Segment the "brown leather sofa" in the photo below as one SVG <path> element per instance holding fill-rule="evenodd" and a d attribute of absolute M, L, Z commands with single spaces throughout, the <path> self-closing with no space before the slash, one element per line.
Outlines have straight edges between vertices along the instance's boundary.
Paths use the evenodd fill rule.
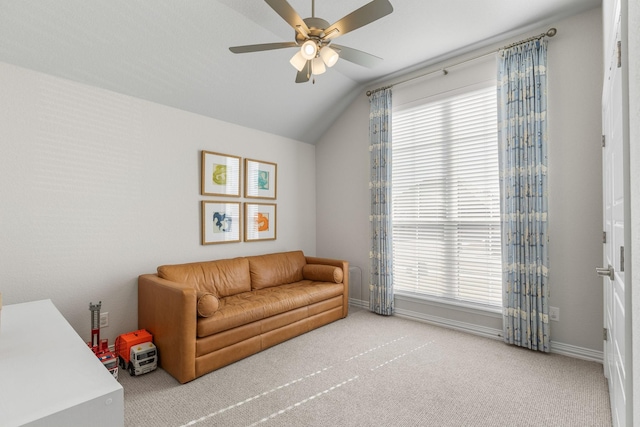
<path fill-rule="evenodd" d="M 348 312 L 348 262 L 337 260 L 304 256 L 302 250 L 256 256 L 184 264 L 159 266 L 157 274 L 143 274 L 138 278 L 138 327 L 150 332 L 158 349 L 160 366 L 181 383 L 185 383 L 210 372 L 301 334 L 347 316 Z"/>

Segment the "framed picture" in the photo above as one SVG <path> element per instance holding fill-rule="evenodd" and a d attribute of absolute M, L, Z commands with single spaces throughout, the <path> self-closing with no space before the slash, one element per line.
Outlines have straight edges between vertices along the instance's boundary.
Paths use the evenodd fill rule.
<path fill-rule="evenodd" d="M 201 194 L 212 196 L 227 196 L 240 197 L 240 157 L 206 151 L 203 150 L 201 154 Z"/>
<path fill-rule="evenodd" d="M 240 242 L 241 217 L 240 212 L 240 202 L 232 202 L 202 201 L 202 210 L 201 243 L 204 245 L 220 243 L 227 243 Z"/>
<path fill-rule="evenodd" d="M 244 239 L 246 242 L 266 240 L 276 240 L 276 226 L 277 222 L 276 211 L 276 204 L 256 203 L 249 203 L 245 202 L 245 232 Z"/>
<path fill-rule="evenodd" d="M 277 165 L 273 163 L 249 159 L 245 159 L 245 198 L 252 198 L 276 199 L 277 175 Z"/>

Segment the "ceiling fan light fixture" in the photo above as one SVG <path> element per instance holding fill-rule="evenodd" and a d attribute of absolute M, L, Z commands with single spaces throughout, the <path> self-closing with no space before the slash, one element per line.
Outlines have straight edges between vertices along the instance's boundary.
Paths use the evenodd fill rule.
<path fill-rule="evenodd" d="M 320 50 L 320 56 L 326 65 L 328 67 L 332 67 L 336 63 L 339 58 L 339 54 L 333 49 L 327 46 Z"/>
<path fill-rule="evenodd" d="M 311 40 L 306 40 L 302 45 L 300 51 L 304 59 L 309 60 L 314 59 L 317 53 L 318 49 L 318 47 L 315 41 Z"/>
<path fill-rule="evenodd" d="M 289 61 L 297 71 L 295 83 L 308 82 L 312 74 L 316 75 L 323 74 L 327 68 L 333 66 L 341 58 L 350 62 L 367 67 L 372 67 L 382 59 L 373 55 L 343 46 L 331 44 L 334 39 L 371 23 L 393 12 L 393 7 L 388 0 L 373 0 L 331 24 L 324 19 L 315 16 L 315 1 L 311 1 L 312 10 L 311 17 L 302 19 L 288 2 L 292 0 L 264 0 L 287 24 L 295 30 L 295 37 L 293 41 L 287 42 L 267 43 L 229 47 L 232 53 L 241 53 L 256 52 L 287 48 L 294 48 L 298 51 Z"/>
<path fill-rule="evenodd" d="M 295 68 L 300 72 L 304 67 L 306 65 L 307 59 L 304 58 L 301 51 L 297 51 L 296 53 L 290 60 L 291 65 Z"/>
<path fill-rule="evenodd" d="M 311 65 L 311 71 L 313 75 L 318 75 L 322 74 L 326 72 L 326 68 L 322 58 L 318 57 L 317 57 L 312 60 Z"/>

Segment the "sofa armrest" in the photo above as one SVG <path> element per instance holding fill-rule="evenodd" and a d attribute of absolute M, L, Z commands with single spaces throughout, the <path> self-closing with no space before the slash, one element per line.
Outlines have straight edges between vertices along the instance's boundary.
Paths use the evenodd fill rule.
<path fill-rule="evenodd" d="M 189 285 L 174 282 L 163 279 L 154 274 L 145 274 L 138 277 L 138 329 L 147 329 L 153 336 L 154 342 L 158 349 L 158 357 L 161 367 L 168 372 L 182 383 L 188 382 L 196 377 L 195 372 L 197 309 L 197 298 L 196 289 Z"/>
<path fill-rule="evenodd" d="M 343 272 L 344 295 L 343 296 L 343 317 L 346 317 L 348 314 L 349 300 L 349 262 L 347 261 L 325 258 L 305 256 L 307 264 L 314 264 L 329 265 L 341 268 Z"/>

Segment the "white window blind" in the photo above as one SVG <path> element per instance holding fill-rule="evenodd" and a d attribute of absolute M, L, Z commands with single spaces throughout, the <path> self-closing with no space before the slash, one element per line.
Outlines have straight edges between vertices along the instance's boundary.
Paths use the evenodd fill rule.
<path fill-rule="evenodd" d="M 400 293 L 411 293 L 450 300 L 494 306 L 502 305 L 500 234 L 500 211 L 498 169 L 496 88 L 494 86 L 469 89 L 445 97 L 429 98 L 394 111 L 392 121 L 394 291 Z"/>

